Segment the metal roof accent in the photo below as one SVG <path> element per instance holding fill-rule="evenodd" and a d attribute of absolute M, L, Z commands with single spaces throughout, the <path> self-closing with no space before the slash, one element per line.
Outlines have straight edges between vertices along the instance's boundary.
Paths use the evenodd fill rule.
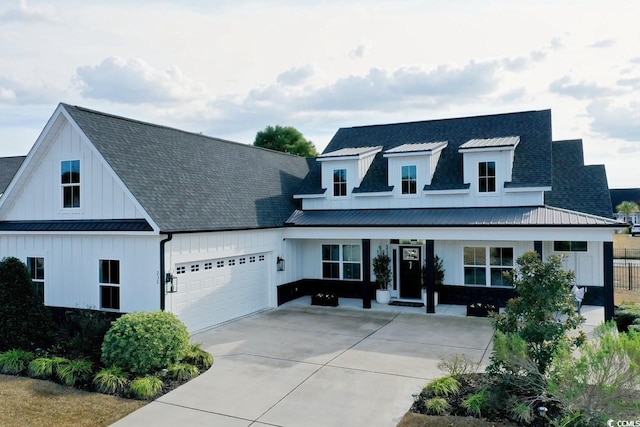
<path fill-rule="evenodd" d="M 74 231 L 78 232 L 87 231 L 95 232 L 104 231 L 112 232 L 117 231 L 141 231 L 139 232 L 153 231 L 153 229 L 145 219 L 111 219 L 107 220 L 48 220 L 26 221 L 0 221 L 0 231 L 17 231 L 40 232 L 63 232 Z"/>
<path fill-rule="evenodd" d="M 438 142 L 418 143 L 414 143 L 404 144 L 385 151 L 385 154 L 398 153 L 423 152 L 424 151 L 433 151 L 439 148 L 443 148 L 447 146 L 448 142 L 446 141 L 440 141 Z"/>
<path fill-rule="evenodd" d="M 362 147 L 344 148 L 336 151 L 325 153 L 319 156 L 318 159 L 338 157 L 358 156 L 379 151 L 383 147 L 379 146 L 374 146 L 370 147 Z"/>
<path fill-rule="evenodd" d="M 481 139 L 472 139 L 466 142 L 459 147 L 459 150 L 486 148 L 509 147 L 515 148 L 519 143 L 520 141 L 520 136 L 510 136 L 508 137 L 489 138 Z"/>
<path fill-rule="evenodd" d="M 349 210 L 311 210 L 307 211 L 297 210 L 287 221 L 284 225 L 301 227 L 460 227 L 619 227 L 623 224 L 612 219 L 546 206 L 526 207 L 434 208 Z"/>

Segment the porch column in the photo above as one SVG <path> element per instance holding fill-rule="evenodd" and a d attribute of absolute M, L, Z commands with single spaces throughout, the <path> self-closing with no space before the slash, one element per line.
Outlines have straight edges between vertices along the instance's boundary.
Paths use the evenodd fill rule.
<path fill-rule="evenodd" d="M 435 313 L 435 304 L 434 295 L 435 291 L 434 276 L 434 259 L 435 255 L 434 244 L 434 240 L 427 240 L 425 250 L 425 263 L 426 267 L 424 271 L 424 275 L 423 280 L 426 286 L 426 313 Z"/>
<path fill-rule="evenodd" d="M 543 258 L 542 241 L 534 241 L 534 251 L 537 253 L 541 260 L 545 259 Z"/>
<path fill-rule="evenodd" d="M 605 321 L 612 320 L 614 315 L 614 291 L 613 268 L 613 242 L 603 242 L 603 271 L 604 299 Z"/>
<path fill-rule="evenodd" d="M 361 293 L 362 299 L 363 309 L 371 309 L 371 246 L 370 239 L 362 239 L 362 254 L 363 258 L 362 262 L 363 274 L 363 280 L 361 286 Z"/>

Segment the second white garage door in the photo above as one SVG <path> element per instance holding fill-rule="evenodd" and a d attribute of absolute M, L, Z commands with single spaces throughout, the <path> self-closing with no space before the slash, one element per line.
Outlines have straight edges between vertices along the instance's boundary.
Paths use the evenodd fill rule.
<path fill-rule="evenodd" d="M 179 317 L 187 326 L 191 333 L 201 330 L 226 321 L 268 308 L 268 270 L 267 254 L 253 254 L 227 258 L 198 261 L 176 265 L 177 292 L 171 295 L 171 307 L 167 307 Z"/>

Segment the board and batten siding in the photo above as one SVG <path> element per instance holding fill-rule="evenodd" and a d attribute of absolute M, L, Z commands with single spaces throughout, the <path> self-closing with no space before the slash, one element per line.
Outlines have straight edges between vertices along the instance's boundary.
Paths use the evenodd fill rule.
<path fill-rule="evenodd" d="M 44 152 L 38 152 L 22 177 L 21 195 L 7 211 L 4 220 L 45 220 L 140 218 L 146 218 L 145 214 L 124 188 L 120 181 L 97 152 L 73 126 L 62 117 L 57 119 L 66 121 L 54 135 L 49 135 L 42 147 Z M 62 160 L 80 160 L 80 208 L 62 209 L 61 164 Z"/>
<path fill-rule="evenodd" d="M 13 256 L 26 263 L 27 257 L 43 257 L 45 265 L 45 304 L 51 306 L 100 309 L 99 259 L 120 260 L 120 304 L 120 312 L 150 311 L 159 310 L 160 306 L 159 289 L 159 236 L 146 236 L 67 234 L 46 235 L 42 234 L 0 235 L 0 259 L 6 256 Z"/>

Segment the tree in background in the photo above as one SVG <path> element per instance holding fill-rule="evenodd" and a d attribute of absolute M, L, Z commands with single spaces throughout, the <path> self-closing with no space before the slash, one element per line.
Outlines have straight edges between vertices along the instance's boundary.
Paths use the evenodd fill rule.
<path fill-rule="evenodd" d="M 275 125 L 277 126 L 268 126 L 262 131 L 257 132 L 255 140 L 253 145 L 255 146 L 287 153 L 303 157 L 316 157 L 318 154 L 313 143 L 305 138 L 295 127 Z"/>
<path fill-rule="evenodd" d="M 624 201 L 616 206 L 616 211 L 625 215 L 626 220 L 629 222 L 631 215 L 640 211 L 640 206 L 636 202 L 632 201 Z"/>

